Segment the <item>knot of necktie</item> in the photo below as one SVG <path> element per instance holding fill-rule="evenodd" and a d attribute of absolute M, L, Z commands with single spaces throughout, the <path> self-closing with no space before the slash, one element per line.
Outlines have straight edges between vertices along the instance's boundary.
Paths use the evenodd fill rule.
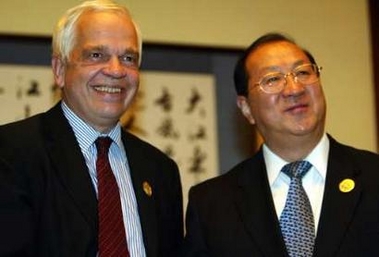
<path fill-rule="evenodd" d="M 112 139 L 109 137 L 98 137 L 95 142 L 96 147 L 98 152 L 98 154 L 107 154 L 109 150 L 110 146 L 112 143 Z"/>
<path fill-rule="evenodd" d="M 282 172 L 284 173 L 291 178 L 293 177 L 296 178 L 300 178 L 300 179 L 308 172 L 312 165 L 307 161 L 296 161 L 286 165 L 282 168 Z"/>

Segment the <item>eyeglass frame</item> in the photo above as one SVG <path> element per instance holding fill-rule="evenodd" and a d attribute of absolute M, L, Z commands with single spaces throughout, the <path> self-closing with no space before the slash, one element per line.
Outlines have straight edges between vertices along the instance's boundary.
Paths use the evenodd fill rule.
<path fill-rule="evenodd" d="M 276 94 L 282 92 L 287 84 L 287 77 L 291 75 L 292 75 L 293 79 L 295 83 L 299 83 L 303 85 L 306 85 L 298 80 L 298 75 L 295 74 L 296 70 L 297 70 L 301 67 L 310 65 L 311 66 L 312 66 L 317 78 L 315 81 L 308 83 L 314 83 L 320 80 L 319 79 L 319 78 L 322 67 L 317 65 L 313 63 L 307 63 L 296 66 L 292 71 L 287 73 L 277 72 L 268 73 L 262 76 L 260 80 L 252 85 L 255 87 L 258 86 L 264 93 L 269 94 Z M 285 82 L 281 87 L 281 89 L 273 92 L 267 91 L 262 84 L 263 80 L 270 74 L 279 74 L 283 77 Z"/>

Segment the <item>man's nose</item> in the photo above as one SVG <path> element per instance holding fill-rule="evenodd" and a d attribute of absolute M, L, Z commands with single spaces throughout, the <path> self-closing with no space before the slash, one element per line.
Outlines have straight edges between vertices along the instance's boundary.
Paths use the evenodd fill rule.
<path fill-rule="evenodd" d="M 292 95 L 300 93 L 304 90 L 304 85 L 298 81 L 296 76 L 292 73 L 289 73 L 285 75 L 285 79 L 286 83 L 284 88 L 283 90 L 283 94 L 287 95 Z"/>
<path fill-rule="evenodd" d="M 121 78 L 125 76 L 126 76 L 126 72 L 127 70 L 125 66 L 118 57 L 113 57 L 111 58 L 110 58 L 104 70 L 104 73 L 110 76 L 117 78 Z"/>

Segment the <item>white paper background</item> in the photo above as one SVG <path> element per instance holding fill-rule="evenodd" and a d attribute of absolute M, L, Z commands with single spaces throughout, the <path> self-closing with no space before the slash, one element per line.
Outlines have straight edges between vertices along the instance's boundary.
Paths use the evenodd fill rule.
<path fill-rule="evenodd" d="M 141 84 L 138 96 L 133 106 L 132 115 L 125 114 L 126 119 L 133 122 L 128 125 L 129 130 L 156 146 L 169 155 L 178 163 L 181 173 L 183 188 L 184 205 L 186 206 L 189 187 L 206 179 L 218 175 L 217 129 L 215 93 L 215 83 L 213 75 L 186 73 L 160 72 L 144 72 L 141 77 Z"/>
<path fill-rule="evenodd" d="M 55 100 L 54 88 L 53 75 L 50 67 L 31 66 L 0 65 L 0 124 L 4 124 L 10 122 L 25 118 L 37 113 L 45 111 L 53 105 Z"/>

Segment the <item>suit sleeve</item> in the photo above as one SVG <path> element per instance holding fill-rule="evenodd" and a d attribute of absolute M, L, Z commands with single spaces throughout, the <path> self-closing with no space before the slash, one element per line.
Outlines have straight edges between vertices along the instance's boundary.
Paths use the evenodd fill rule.
<path fill-rule="evenodd" d="M 180 247 L 183 241 L 183 237 L 184 233 L 183 231 L 184 227 L 183 222 L 183 211 L 182 190 L 179 172 L 177 165 L 172 160 L 170 163 L 172 173 L 171 173 L 167 189 L 167 197 L 165 201 L 171 206 L 166 210 L 170 210 L 167 212 L 172 214 L 169 215 L 170 219 L 166 223 L 164 222 L 160 225 L 164 225 L 163 230 L 169 231 L 168 235 L 172 235 L 170 240 L 166 240 L 167 244 L 163 244 L 168 246 L 165 256 L 178 256 L 178 252 L 180 251 Z M 162 203 L 163 206 L 167 203 Z"/>
<path fill-rule="evenodd" d="M 182 249 L 181 256 L 184 257 L 207 257 L 209 256 L 207 248 L 202 229 L 201 222 L 199 218 L 198 209 L 196 206 L 196 196 L 194 188 L 191 188 L 189 192 L 189 197 L 186 215 L 186 233 Z"/>
<path fill-rule="evenodd" d="M 19 186 L 20 179 L 17 174 L 8 163 L 1 159 L 0 160 L 0 243 L 0 256 L 32 256 L 33 239 L 32 212 L 31 204 L 28 200 L 28 194 L 24 191 L 23 187 Z"/>

